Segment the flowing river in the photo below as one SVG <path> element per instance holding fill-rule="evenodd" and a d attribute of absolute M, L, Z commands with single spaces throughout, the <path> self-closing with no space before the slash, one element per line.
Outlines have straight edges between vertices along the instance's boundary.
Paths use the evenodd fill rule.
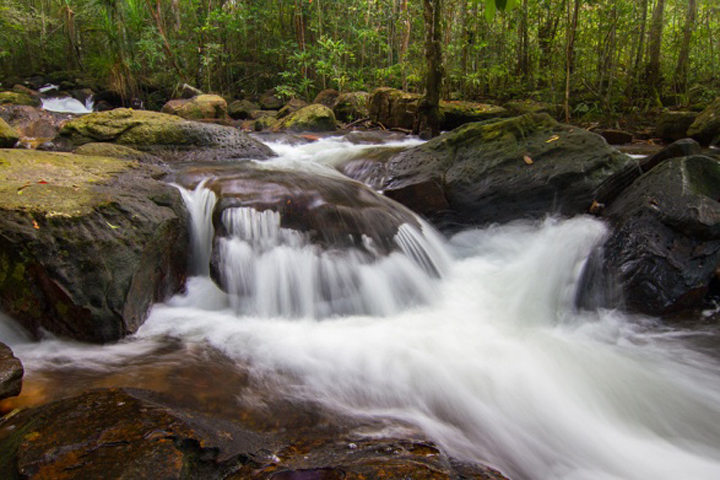
<path fill-rule="evenodd" d="M 627 479 L 720 479 L 720 366 L 715 333 L 698 327 L 686 331 L 665 326 L 655 319 L 628 315 L 616 310 L 584 311 L 574 308 L 579 280 L 589 254 L 605 240 L 609 228 L 593 218 L 552 219 L 465 230 L 446 239 L 430 227 L 402 230 L 397 236 L 398 252 L 371 263 L 350 252 L 324 253 L 281 227 L 275 215 L 237 210 L 232 218 L 223 218 L 233 235 L 222 248 L 221 273 L 235 281 L 231 296 L 217 289 L 207 270 L 212 234 L 211 213 L 215 195 L 202 186 L 182 192 L 193 216 L 194 272 L 186 292 L 156 306 L 137 334 L 119 344 L 99 347 L 52 339 L 32 343 L 6 319 L 0 330 L 0 339 L 11 345 L 27 369 L 27 389 L 39 391 L 52 377 L 56 390 L 64 382 L 76 386 L 143 385 L 142 370 L 164 362 L 192 362 L 191 355 L 176 352 L 218 351 L 231 360 L 222 377 L 201 380 L 233 406 L 232 365 L 240 365 L 251 378 L 271 380 L 282 395 L 349 415 L 396 420 L 414 426 L 456 458 L 490 464 L 512 479 Z M 303 145 L 270 144 L 280 156 L 270 162 L 279 168 L 323 171 L 370 148 L 336 138 Z M 205 374 L 189 373 L 184 387 L 191 389 Z"/>

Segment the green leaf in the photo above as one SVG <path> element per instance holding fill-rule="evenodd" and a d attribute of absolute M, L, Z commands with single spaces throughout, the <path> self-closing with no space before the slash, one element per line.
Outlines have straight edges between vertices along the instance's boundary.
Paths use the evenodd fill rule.
<path fill-rule="evenodd" d="M 485 16 L 488 22 L 492 21 L 495 15 L 496 11 L 496 5 L 495 0 L 486 0 Z"/>

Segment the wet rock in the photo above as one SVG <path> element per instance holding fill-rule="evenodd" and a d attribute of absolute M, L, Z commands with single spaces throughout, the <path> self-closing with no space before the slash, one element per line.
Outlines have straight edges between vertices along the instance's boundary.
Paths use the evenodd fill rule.
<path fill-rule="evenodd" d="M 316 104 L 320 104 L 332 109 L 341 93 L 336 90 L 332 89 L 327 89 L 320 92 L 315 98 L 312 103 Z"/>
<path fill-rule="evenodd" d="M 293 98 L 280 109 L 277 113 L 276 118 L 280 119 L 285 117 L 308 105 L 305 101 L 299 99 Z"/>
<path fill-rule="evenodd" d="M 228 113 L 228 107 L 225 99 L 217 95 L 202 94 L 188 99 L 181 99 L 171 100 L 164 105 L 161 111 L 168 114 L 176 115 L 188 120 L 204 120 L 211 119 L 225 121 L 229 118 Z"/>
<path fill-rule="evenodd" d="M 22 383 L 22 379 L 24 371 L 21 362 L 13 354 L 12 350 L 7 346 L 0 342 L 0 400 L 19 395 L 21 391 Z"/>
<path fill-rule="evenodd" d="M 636 168 L 636 162 L 612 148 L 600 137 L 577 127 L 560 124 L 546 114 L 529 114 L 520 117 L 465 125 L 417 147 L 405 151 L 390 160 L 382 173 L 384 193 L 415 211 L 436 221 L 472 225 L 509 221 L 521 218 L 537 218 L 550 214 L 575 215 L 587 212 L 595 198 L 608 196 L 614 190 L 616 176 L 627 169 Z"/>
<path fill-rule="evenodd" d="M 449 131 L 467 123 L 482 121 L 495 118 L 506 117 L 511 114 L 504 108 L 494 105 L 458 101 L 448 102 L 442 101 L 440 104 L 440 111 L 442 119 L 441 126 L 441 130 Z"/>
<path fill-rule="evenodd" d="M 668 142 L 673 142 L 688 137 L 688 130 L 699 114 L 695 112 L 673 111 L 671 112 L 666 112 L 661 115 L 655 128 L 654 135 L 659 138 Z"/>
<path fill-rule="evenodd" d="M 14 147 L 19 140 L 20 136 L 4 119 L 0 118 L 0 148 L 10 148 Z"/>
<path fill-rule="evenodd" d="M 27 106 L 13 105 L 0 105 L 0 118 L 2 118 L 15 129 L 20 136 L 20 140 L 22 144 L 34 147 L 53 138 L 58 134 L 61 124 L 74 116 L 68 114 L 49 112 L 41 108 Z"/>
<path fill-rule="evenodd" d="M 162 165 L 163 161 L 159 158 L 150 154 L 125 146 L 112 143 L 87 143 L 77 148 L 74 153 L 78 155 L 109 157 L 130 160 L 136 160 L 139 162 L 154 165 Z"/>
<path fill-rule="evenodd" d="M 270 115 L 264 115 L 259 117 L 255 120 L 251 122 L 251 126 L 250 130 L 256 131 L 257 132 L 271 130 L 275 129 L 279 122 L 274 116 Z"/>
<path fill-rule="evenodd" d="M 29 95 L 25 93 L 19 93 L 12 91 L 5 91 L 0 93 L 0 105 L 5 104 L 22 105 L 36 107 L 41 107 L 41 102 L 40 98 L 35 96 Z"/>
<path fill-rule="evenodd" d="M 641 177 L 608 207 L 606 215 L 615 227 L 615 231 L 606 244 L 602 257 L 593 261 L 600 265 L 600 271 L 593 274 L 595 278 L 586 278 L 587 291 L 601 291 L 599 303 L 613 306 L 624 304 L 630 311 L 659 315 L 696 304 L 704 297 L 720 263 L 720 161 L 696 155 L 665 161 Z M 619 290 L 608 290 L 609 285 L 619 285 Z"/>
<path fill-rule="evenodd" d="M 332 108 L 337 120 L 348 123 L 361 119 L 369 117 L 368 103 L 370 94 L 366 92 L 351 92 L 339 94 Z"/>
<path fill-rule="evenodd" d="M 716 144 L 720 141 L 720 97 L 718 97 L 696 118 L 689 128 L 687 134 L 703 145 Z"/>
<path fill-rule="evenodd" d="M 337 123 L 334 115 L 331 109 L 319 104 L 311 104 L 296 111 L 286 117 L 282 118 L 273 128 L 274 131 L 307 132 L 324 132 L 335 131 L 337 128 Z"/>
<path fill-rule="evenodd" d="M 372 121 L 383 125 L 388 128 L 401 128 L 407 130 L 412 130 L 417 119 L 418 105 L 421 95 L 403 92 L 399 90 L 386 87 L 382 87 L 375 90 L 370 96 L 368 103 L 369 114 Z"/>
<path fill-rule="evenodd" d="M 228 105 L 228 113 L 230 117 L 236 120 L 244 120 L 250 118 L 253 111 L 254 112 L 260 110 L 260 107 L 253 103 L 247 100 L 235 100 Z"/>
<path fill-rule="evenodd" d="M 108 389 L 93 391 L 19 413 L 0 425 L 0 444 L 3 454 L 0 458 L 0 469 L 12 478 L 39 478 L 88 479 L 92 478 L 135 479 L 181 479 L 192 478 L 219 479 L 243 466 L 258 468 L 269 461 L 269 452 L 274 450 L 274 443 L 268 437 L 243 430 L 234 423 L 163 406 L 147 391 L 131 389 Z"/>
<path fill-rule="evenodd" d="M 156 155 L 167 161 L 200 160 L 226 160 L 240 158 L 263 159 L 273 155 L 272 151 L 266 146 L 234 128 L 185 120 L 173 115 L 154 112 L 125 109 L 117 109 L 107 112 L 98 112 L 71 120 L 63 126 L 55 142 L 61 144 L 67 144 L 69 150 L 90 142 L 112 142 Z"/>
<path fill-rule="evenodd" d="M 1 150 L 0 155 L 0 177 L 5 179 L 0 186 L 0 289 L 0 308 L 35 333 L 41 328 L 62 336 L 93 342 L 113 341 L 135 331 L 144 320 L 151 305 L 178 291 L 184 283 L 188 246 L 185 208 L 177 190 L 152 178 L 162 173 L 159 169 L 131 161 L 113 158 L 18 150 Z"/>

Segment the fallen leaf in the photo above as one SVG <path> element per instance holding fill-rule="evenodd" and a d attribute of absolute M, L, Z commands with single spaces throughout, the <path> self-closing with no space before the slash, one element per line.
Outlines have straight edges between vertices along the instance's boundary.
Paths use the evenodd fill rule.
<path fill-rule="evenodd" d="M 551 143 L 560 139 L 561 138 L 557 135 L 553 135 L 545 142 L 547 143 Z"/>
<path fill-rule="evenodd" d="M 532 159 L 528 156 L 526 154 L 523 158 L 523 159 L 527 165 L 532 165 L 534 163 Z"/>
<path fill-rule="evenodd" d="M 36 183 L 40 184 L 48 184 L 48 182 L 44 180 L 41 180 Z"/>
<path fill-rule="evenodd" d="M 34 228 L 39 230 L 40 228 L 37 222 L 33 218 L 32 223 Z"/>
<path fill-rule="evenodd" d="M 110 223 L 106 221 L 106 224 L 112 229 L 118 229 L 121 227 L 113 225 Z"/>

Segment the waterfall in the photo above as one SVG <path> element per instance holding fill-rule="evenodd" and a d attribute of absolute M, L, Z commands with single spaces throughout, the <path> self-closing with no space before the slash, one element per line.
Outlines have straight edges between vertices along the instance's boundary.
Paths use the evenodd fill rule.
<path fill-rule="evenodd" d="M 94 102 L 92 96 L 88 96 L 84 103 L 72 97 L 64 97 L 42 98 L 42 108 L 48 111 L 60 113 L 87 114 L 93 112 L 94 106 Z"/>

